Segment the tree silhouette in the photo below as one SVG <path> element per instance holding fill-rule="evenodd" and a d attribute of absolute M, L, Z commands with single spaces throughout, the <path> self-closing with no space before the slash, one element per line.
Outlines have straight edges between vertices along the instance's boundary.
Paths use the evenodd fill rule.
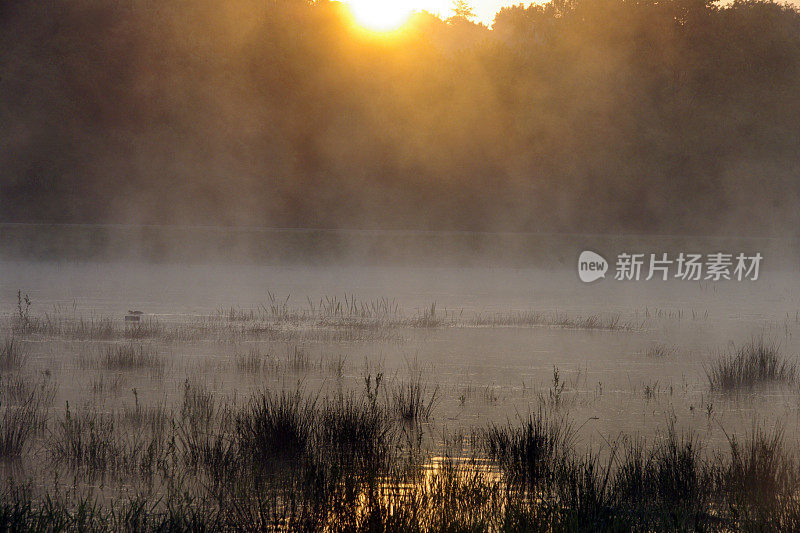
<path fill-rule="evenodd" d="M 454 16 L 463 18 L 469 20 L 473 19 L 475 17 L 475 13 L 473 7 L 465 0 L 455 0 L 453 4 L 453 8 Z"/>

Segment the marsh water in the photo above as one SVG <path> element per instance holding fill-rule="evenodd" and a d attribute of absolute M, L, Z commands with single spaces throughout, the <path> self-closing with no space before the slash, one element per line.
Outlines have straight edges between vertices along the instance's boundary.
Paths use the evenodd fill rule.
<path fill-rule="evenodd" d="M 358 302 L 389 301 L 401 316 L 411 317 L 433 312 L 445 320 L 429 328 L 399 324 L 378 333 L 371 326 L 358 335 L 336 336 L 320 334 L 320 325 L 294 325 L 295 333 L 285 337 L 146 339 L 167 363 L 162 370 L 87 370 L 81 359 L 113 341 L 38 335 L 24 337 L 28 371 L 47 372 L 59 384 L 54 406 L 100 404 L 109 409 L 136 401 L 173 403 L 186 376 L 200 376 L 216 393 L 241 399 L 260 388 L 302 387 L 309 392 L 363 388 L 365 375 L 381 373 L 389 380 L 401 380 L 417 371 L 437 398 L 432 420 L 447 431 L 465 431 L 488 422 L 504 422 L 536 410 L 543 403 L 556 401 L 568 407 L 584 443 L 600 443 L 620 433 L 651 436 L 671 421 L 698 434 L 711 447 L 724 442 L 727 434 L 750 429 L 754 424 L 783 425 L 789 437 L 800 436 L 800 396 L 793 386 L 775 386 L 726 395 L 711 393 L 704 368 L 713 358 L 759 336 L 776 343 L 793 362 L 800 351 L 800 274 L 782 271 L 764 272 L 758 281 L 657 281 L 621 282 L 610 278 L 590 284 L 580 283 L 575 271 L 513 268 L 307 265 L 268 266 L 217 264 L 42 262 L 0 262 L 0 310 L 6 323 L 18 313 L 17 291 L 30 295 L 32 315 L 92 320 L 108 317 L 121 325 L 128 310 L 138 310 L 163 324 L 193 323 L 231 313 L 267 309 L 271 301 L 298 312 L 307 312 L 326 299 L 355 298 Z M 281 363 L 271 371 L 245 371 L 236 359 L 251 353 Z M 519 324 L 501 317 L 534 312 L 563 319 Z M 569 320 L 599 316 L 599 327 L 584 327 Z M 96 394 L 101 381 L 112 384 L 113 394 Z M 303 362 L 286 364 L 300 353 Z"/>

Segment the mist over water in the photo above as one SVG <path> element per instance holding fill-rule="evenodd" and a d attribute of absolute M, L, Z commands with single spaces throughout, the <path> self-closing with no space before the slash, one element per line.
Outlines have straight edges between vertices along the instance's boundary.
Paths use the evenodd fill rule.
<path fill-rule="evenodd" d="M 489 27 L 476 21 L 468 2 L 455 3 L 453 18 L 417 13 L 398 31 L 380 33 L 357 25 L 344 3 L 325 0 L 125 0 L 0 1 L 0 478 L 0 530 L 549 531 L 800 530 L 800 99 L 800 12 L 772 2 L 574 0 L 500 9 Z M 697 254 L 703 274 L 681 280 L 684 254 Z M 647 280 L 649 261 L 669 257 L 667 277 Z M 620 275 L 632 253 L 644 262 L 635 280 Z M 740 271 L 736 258 L 760 259 L 757 270 Z"/>
<path fill-rule="evenodd" d="M 722 7 L 700 1 L 640 2 L 588 0 L 501 9 L 490 29 L 461 16 L 445 20 L 419 13 L 397 36 L 370 36 L 353 27 L 342 3 L 324 1 L 126 2 L 48 0 L 44 2 L 9 1 L 0 10 L 0 115 L 4 124 L 0 136 L 0 220 L 7 222 L 54 222 L 376 229 L 797 236 L 799 88 L 800 18 L 795 10 L 767 2 L 739 2 Z"/>

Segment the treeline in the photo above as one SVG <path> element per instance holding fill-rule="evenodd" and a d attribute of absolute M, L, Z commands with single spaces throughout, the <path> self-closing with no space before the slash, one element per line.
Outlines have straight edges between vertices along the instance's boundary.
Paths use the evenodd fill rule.
<path fill-rule="evenodd" d="M 721 8 L 703 0 L 555 0 L 541 6 L 502 8 L 490 29 L 459 16 L 445 21 L 423 12 L 390 37 L 370 34 L 355 27 L 343 3 L 299 0 L 8 0 L 0 4 L 0 221 L 34 221 L 581 232 L 638 232 L 796 235 L 800 220 L 800 16 L 796 10 L 772 2 L 738 1 Z"/>

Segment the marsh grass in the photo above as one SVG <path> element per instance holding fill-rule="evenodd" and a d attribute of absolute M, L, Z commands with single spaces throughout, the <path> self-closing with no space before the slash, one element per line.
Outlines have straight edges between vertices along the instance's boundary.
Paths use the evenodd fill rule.
<path fill-rule="evenodd" d="M 549 409 L 556 410 L 567 407 L 573 403 L 574 398 L 568 398 L 565 393 L 566 381 L 561 376 L 561 372 L 557 366 L 553 366 L 553 370 L 552 381 L 546 395 L 541 392 L 537 393 L 539 404 Z"/>
<path fill-rule="evenodd" d="M 5 338 L 0 345 L 0 370 L 5 370 L 18 369 L 22 367 L 26 360 L 26 355 L 19 341 L 12 335 Z"/>
<path fill-rule="evenodd" d="M 90 409 L 76 414 L 67 409 L 58 419 L 44 451 L 56 466 L 70 468 L 91 478 L 109 475 L 151 479 L 158 474 L 170 489 L 126 496 L 113 506 L 79 494 L 72 501 L 55 494 L 45 503 L 15 486 L 3 489 L 0 504 L 0 527 L 7 529 L 56 529 L 80 523 L 80 529 L 193 530 L 458 531 L 529 531 L 794 530 L 800 515 L 796 494 L 800 484 L 800 462 L 787 452 L 782 431 L 755 430 L 742 443 L 734 436 L 729 437 L 730 453 L 708 456 L 694 435 L 679 433 L 672 424 L 650 444 L 640 439 L 611 441 L 602 449 L 578 451 L 575 429 L 566 415 L 542 409 L 521 419 L 479 430 L 473 455 L 410 453 L 392 399 L 378 394 L 341 393 L 323 398 L 298 390 L 258 392 L 242 407 L 218 401 L 202 383 L 186 381 L 181 412 L 139 404 L 137 395 L 117 414 Z M 464 438 L 446 441 L 461 451 Z"/>
<path fill-rule="evenodd" d="M 287 352 L 286 369 L 292 372 L 299 373 L 309 370 L 311 366 L 309 355 L 307 351 L 297 346 L 295 346 Z"/>
<path fill-rule="evenodd" d="M 137 322 L 126 324 L 123 330 L 123 338 L 135 340 L 137 339 L 156 338 L 164 337 L 167 332 L 165 328 L 157 318 L 153 317 L 149 317 L 144 320 Z M 171 336 L 178 337 L 179 330 L 171 332 Z"/>
<path fill-rule="evenodd" d="M 72 413 L 67 405 L 65 415 L 57 421 L 52 443 L 50 448 L 52 455 L 56 462 L 64 462 L 75 468 L 82 466 L 87 466 L 91 469 L 100 472 L 104 472 L 112 467 L 120 457 L 119 450 L 116 444 L 114 431 L 115 427 L 113 415 L 105 413 L 93 412 L 76 415 Z"/>
<path fill-rule="evenodd" d="M 403 381 L 396 385 L 393 391 L 393 398 L 396 411 L 402 420 L 409 422 L 428 421 L 439 399 L 440 388 L 438 384 L 431 387 L 427 380 L 423 380 L 423 371 L 414 371 L 409 381 Z"/>
<path fill-rule="evenodd" d="M 423 309 L 419 315 L 408 324 L 414 327 L 425 328 L 433 328 L 441 326 L 443 323 L 443 317 L 437 315 L 436 302 L 432 302 L 429 307 Z"/>
<path fill-rule="evenodd" d="M 678 350 L 676 346 L 669 346 L 665 344 L 659 343 L 655 343 L 648 346 L 644 354 L 649 358 L 663 358 L 672 357 L 676 355 Z"/>
<path fill-rule="evenodd" d="M 244 374 L 258 374 L 264 369 L 264 359 L 257 348 L 251 348 L 247 354 L 236 354 L 234 357 L 237 371 Z"/>
<path fill-rule="evenodd" d="M 309 300 L 306 308 L 290 307 L 288 298 L 279 298 L 271 294 L 270 301 L 254 309 L 224 308 L 209 316 L 197 317 L 179 322 L 164 322 L 153 316 L 144 317 L 140 322 L 129 323 L 110 317 L 80 315 L 74 305 L 70 308 L 60 306 L 41 315 L 34 315 L 23 309 L 24 327 L 17 316 L 12 319 L 11 330 L 21 336 L 33 335 L 91 341 L 108 341 L 121 340 L 138 341 L 147 339 L 162 342 L 187 342 L 205 339 L 227 342 L 239 340 L 268 340 L 278 342 L 327 342 L 402 341 L 402 330 L 409 328 L 423 328 L 497 326 L 515 327 L 548 326 L 574 329 L 639 330 L 643 324 L 623 321 L 616 314 L 598 314 L 586 316 L 571 316 L 561 312 L 514 312 L 489 315 L 457 313 L 438 309 L 436 301 L 425 307 L 408 312 L 401 309 L 394 299 L 386 298 L 363 300 L 347 295 L 343 299 L 325 296 L 316 304 Z"/>
<path fill-rule="evenodd" d="M 369 300 L 360 299 L 353 295 L 346 294 L 342 297 L 325 295 L 320 298 L 317 303 L 306 297 L 307 307 L 294 307 L 290 305 L 290 294 L 282 298 L 268 291 L 267 301 L 253 309 L 239 309 L 234 307 L 218 310 L 216 316 L 224 319 L 229 322 L 261 323 L 262 325 L 273 324 L 279 326 L 296 326 L 303 324 L 332 327 L 373 328 L 380 326 L 391 327 L 411 324 L 413 319 L 407 319 L 395 300 L 390 298 L 377 298 Z"/>
<path fill-rule="evenodd" d="M 262 390 L 243 402 L 220 396 L 200 382 L 188 380 L 175 408 L 165 403 L 144 404 L 123 382 L 140 377 L 132 372 L 107 372 L 90 383 L 96 395 L 124 396 L 111 408 L 98 397 L 79 409 L 51 412 L 52 395 L 16 377 L 3 382 L 0 454 L 18 458 L 32 450 L 47 467 L 109 490 L 100 500 L 74 491 L 72 500 L 41 488 L 36 496 L 11 487 L 0 489 L 0 530 L 223 530 L 374 531 L 795 530 L 800 526 L 800 462 L 788 452 L 782 431 L 755 430 L 747 438 L 729 437 L 729 453 L 709 456 L 692 434 L 680 434 L 671 426 L 652 441 L 606 441 L 600 449 L 580 448 L 569 414 L 574 383 L 566 390 L 562 374 L 554 367 L 552 386 L 539 396 L 540 411 L 512 422 L 480 428 L 455 453 L 427 450 L 432 424 L 410 424 L 431 419 L 439 399 L 439 389 L 412 363 L 405 381 L 366 371 L 363 392 L 346 392 L 337 380 L 338 390 L 326 396 L 302 390 Z M 82 368 L 114 370 L 163 368 L 165 362 L 145 339 L 210 338 L 241 345 L 255 338 L 286 341 L 287 351 L 275 357 L 254 351 L 234 355 L 234 369 L 243 374 L 320 371 L 342 377 L 347 358 L 310 360 L 310 339 L 369 339 L 390 328 L 471 325 L 469 321 L 431 306 L 408 318 L 389 300 L 367 304 L 348 297 L 323 301 L 299 312 L 288 307 L 288 300 L 273 298 L 265 308 L 187 324 L 153 323 L 122 328 L 111 320 L 49 322 L 29 316 L 25 335 L 46 331 L 71 338 L 117 341 L 98 352 L 77 356 Z M 733 383 L 795 382 L 795 366 L 761 338 L 733 353 L 717 373 Z M 539 325 L 592 329 L 627 329 L 618 317 L 519 314 L 485 320 L 485 325 Z M 496 387 L 468 388 L 458 391 L 462 406 L 472 396 L 492 405 L 502 401 Z M 645 388 L 645 399 L 658 393 L 656 382 Z M 651 356 L 663 357 L 670 351 L 657 346 Z M 109 497 L 113 486 L 126 488 Z"/>
<path fill-rule="evenodd" d="M 157 403 L 153 405 L 143 405 L 139 402 L 137 389 L 132 389 L 134 397 L 134 403 L 133 407 L 127 406 L 119 413 L 118 418 L 119 423 L 125 426 L 137 429 L 147 429 L 156 434 L 163 433 L 170 423 L 174 418 L 173 414 L 169 411 L 164 403 Z"/>
<path fill-rule="evenodd" d="M 56 393 L 56 387 L 45 377 L 34 383 L 18 377 L 0 384 L 0 452 L 0 459 L 16 458 L 23 454 L 31 440 L 45 429 L 48 416 L 48 408 L 52 403 Z"/>
<path fill-rule="evenodd" d="M 776 343 L 766 341 L 763 336 L 753 339 L 732 353 L 718 356 L 705 370 L 711 391 L 733 392 L 742 389 L 751 389 L 759 385 L 776 384 L 781 383 L 790 385 L 795 383 L 797 371 L 796 363 L 782 355 Z"/>
<path fill-rule="evenodd" d="M 124 379 L 122 375 L 118 374 L 107 376 L 101 374 L 92 377 L 89 387 L 94 396 L 101 397 L 106 395 L 115 394 L 120 391 L 124 383 Z M 94 363 L 86 359 L 79 355 L 79 366 L 82 368 L 93 367 Z"/>
<path fill-rule="evenodd" d="M 318 423 L 315 437 L 316 453 L 321 453 L 338 463 L 351 467 L 358 466 L 375 470 L 379 468 L 386 470 L 390 467 L 390 460 L 397 449 L 398 441 L 397 427 L 393 423 L 391 414 L 384 405 L 367 401 L 353 393 L 347 394 L 341 393 L 331 399 L 325 398 L 318 414 Z"/>
<path fill-rule="evenodd" d="M 484 403 L 492 405 L 497 403 L 500 399 L 498 391 L 500 388 L 493 384 L 491 385 L 487 385 L 483 388 L 481 397 Z"/>
<path fill-rule="evenodd" d="M 113 370 L 152 369 L 160 369 L 164 366 L 164 362 L 153 347 L 148 345 L 133 343 L 114 345 L 106 347 L 100 360 L 101 366 L 106 369 Z"/>
<path fill-rule="evenodd" d="M 235 419 L 237 414 L 231 405 L 218 402 L 205 384 L 187 379 L 184 383 L 183 399 L 178 421 L 172 424 L 176 436 L 177 450 L 184 464 L 193 469 L 202 468 L 207 475 L 207 482 L 213 484 L 222 483 L 228 475 L 240 472 L 234 465 L 241 464 L 242 460 L 240 450 L 241 446 L 236 439 L 235 430 Z"/>
<path fill-rule="evenodd" d="M 244 309 L 230 308 L 217 311 L 216 317 L 221 318 L 228 323 L 242 323 L 250 331 L 280 336 L 286 334 L 279 326 L 303 327 L 301 326 L 359 330 L 375 330 L 397 328 L 433 328 L 447 326 L 512 326 L 516 327 L 547 326 L 575 329 L 626 330 L 638 330 L 643 328 L 643 323 L 622 320 L 619 314 L 594 314 L 586 316 L 571 316 L 563 312 L 516 311 L 504 313 L 467 315 L 438 310 L 436 302 L 413 312 L 404 311 L 393 298 L 379 298 L 372 300 L 361 300 L 353 295 L 346 295 L 342 298 L 334 296 L 323 296 L 316 304 L 307 298 L 308 305 L 304 308 L 292 307 L 289 303 L 290 297 L 280 298 L 269 292 L 269 301 L 255 309 Z"/>
<path fill-rule="evenodd" d="M 37 502 L 30 487 L 9 486 L 0 491 L 0 526 L 6 531 L 74 531 L 98 532 L 107 531 L 214 531 L 222 529 L 224 524 L 214 510 L 202 507 L 190 498 L 180 495 L 169 495 L 153 502 L 142 496 L 134 496 L 111 508 L 104 507 L 100 498 L 90 495 L 71 497 L 63 492 L 53 493 L 42 505 Z"/>
<path fill-rule="evenodd" d="M 248 409 L 237 417 L 236 430 L 243 448 L 253 461 L 258 462 L 276 459 L 294 459 L 306 453 L 312 441 L 312 437 L 316 424 L 315 410 L 317 398 L 306 398 L 299 390 L 293 393 L 283 392 L 279 394 L 268 391 L 263 392 L 253 398 Z"/>
<path fill-rule="evenodd" d="M 632 524 L 639 524 L 649 529 L 660 529 L 669 528 L 682 523 L 684 528 L 695 529 L 714 522 L 709 513 L 712 504 L 711 497 L 714 492 L 711 465 L 703 456 L 701 446 L 693 434 L 681 434 L 670 424 L 664 438 L 648 449 L 640 441 L 627 442 L 624 457 L 614 475 L 611 492 L 614 508 Z"/>
<path fill-rule="evenodd" d="M 477 428 L 473 439 L 439 442 L 431 424 L 408 424 L 433 417 L 440 389 L 412 364 L 404 382 L 367 368 L 362 391 L 350 392 L 338 381 L 333 392 L 261 390 L 241 403 L 189 379 L 174 403 L 142 403 L 135 388 L 141 376 L 133 372 L 86 372 L 86 379 L 97 396 L 78 409 L 51 410 L 52 394 L 14 372 L 4 376 L 0 408 L 3 457 L 26 457 L 52 471 L 74 476 L 74 486 L 90 487 L 87 492 L 58 493 L 40 481 L 35 495 L 4 484 L 0 491 L 0 530 L 195 531 L 205 530 L 356 531 L 692 531 L 800 531 L 800 462 L 789 452 L 782 430 L 755 430 L 747 437 L 729 436 L 729 452 L 709 456 L 693 434 L 681 434 L 671 426 L 651 441 L 606 441 L 600 448 L 581 448 L 568 412 L 577 386 L 554 368 L 552 386 L 542 391 L 539 412 L 503 424 Z M 350 297 L 309 303 L 309 310 L 293 310 L 285 299 L 272 297 L 264 309 L 184 324 L 152 323 L 127 328 L 109 319 L 49 322 L 27 315 L 24 335 L 42 333 L 102 341 L 109 348 L 78 356 L 84 368 L 115 370 L 163 367 L 164 361 L 145 339 L 171 340 L 205 338 L 240 346 L 254 338 L 286 341 L 287 351 L 271 356 L 257 351 L 233 356 L 239 373 L 324 371 L 341 378 L 347 360 L 310 359 L 311 339 L 373 340 L 389 328 L 473 325 L 470 320 L 437 310 L 435 305 L 406 317 L 393 301 L 362 302 Z M 618 317 L 520 314 L 486 319 L 486 325 L 534 325 L 594 329 L 626 329 Z M 505 389 L 482 385 L 458 390 L 461 405 L 471 398 L 493 405 L 505 402 Z M 755 364 L 755 375 L 795 377 L 793 367 L 778 354 L 776 364 Z M 646 399 L 658 392 L 657 382 L 644 388 Z M 258 376 L 273 384 L 282 376 Z"/>
<path fill-rule="evenodd" d="M 312 314 L 323 317 L 354 317 L 368 319 L 377 319 L 396 318 L 402 316 L 398 303 L 392 298 L 381 297 L 370 300 L 359 299 L 353 295 L 349 296 L 345 294 L 343 298 L 323 296 L 316 307 L 308 300 Z"/>
<path fill-rule="evenodd" d="M 338 354 L 335 359 L 329 359 L 325 365 L 328 371 L 337 379 L 343 379 L 345 370 L 347 367 L 347 356 Z"/>
<path fill-rule="evenodd" d="M 70 312 L 62 308 L 58 308 L 39 316 L 29 316 L 25 327 L 22 333 L 53 337 L 57 336 L 77 340 L 111 340 L 118 337 L 118 331 L 113 320 L 109 317 L 89 317 L 77 316 L 74 309 Z"/>
<path fill-rule="evenodd" d="M 577 531 L 613 529 L 614 515 L 610 477 L 612 462 L 603 463 L 596 454 L 590 452 L 583 456 L 567 458 L 557 469 L 556 496 L 558 505 L 562 510 L 564 522 Z"/>
<path fill-rule="evenodd" d="M 613 443 L 604 461 L 598 452 L 577 453 L 573 446 L 574 433 L 571 425 L 563 419 L 553 418 L 540 411 L 519 425 L 493 426 L 483 433 L 484 452 L 498 464 L 512 486 L 516 486 L 540 503 L 541 509 L 555 511 L 547 520 L 549 527 L 570 530 L 628 530 L 701 529 L 715 524 L 710 512 L 714 490 L 711 463 L 703 459 L 700 446 L 692 435 L 681 435 L 670 426 L 664 439 L 648 448 L 639 440 L 619 444 Z M 525 509 L 524 500 L 511 502 L 517 510 Z"/>
<path fill-rule="evenodd" d="M 483 531 L 504 529 L 503 511 L 507 494 L 497 476 L 483 468 L 474 458 L 465 458 L 446 455 L 426 466 L 426 475 L 416 481 L 409 490 L 388 495 L 384 499 L 383 505 L 386 510 L 385 528 L 403 531 Z"/>
<path fill-rule="evenodd" d="M 231 334 L 231 328 L 219 328 L 210 322 L 199 320 L 184 323 L 164 324 L 155 317 L 148 317 L 137 323 L 123 323 L 111 317 L 90 315 L 86 316 L 79 315 L 76 307 L 68 308 L 59 306 L 50 311 L 40 315 L 26 315 L 24 328 L 19 326 L 19 320 L 15 320 L 12 325 L 12 330 L 21 335 L 35 335 L 49 337 L 60 337 L 73 340 L 96 341 L 156 339 L 163 341 L 189 341 L 221 334 Z"/>
<path fill-rule="evenodd" d="M 535 414 L 531 414 L 519 424 L 509 423 L 503 426 L 493 425 L 483 432 L 482 439 L 483 448 L 488 457 L 499 465 L 508 478 L 509 482 L 527 491 L 535 493 L 550 492 L 555 481 L 558 467 L 570 450 L 573 437 L 572 426 L 566 420 L 547 417 L 541 409 Z"/>
<path fill-rule="evenodd" d="M 236 353 L 233 357 L 235 364 L 236 371 L 242 374 L 257 374 L 266 373 L 277 374 L 283 372 L 289 372 L 297 374 L 302 374 L 311 371 L 324 371 L 332 373 L 337 377 L 342 377 L 346 363 L 346 358 L 340 357 L 334 360 L 326 361 L 322 358 L 312 361 L 308 352 L 301 347 L 295 346 L 287 349 L 285 358 L 274 357 L 270 354 L 263 354 L 256 348 L 252 348 L 246 353 Z"/>
<path fill-rule="evenodd" d="M 132 476 L 144 480 L 152 479 L 158 470 L 163 470 L 173 449 L 171 434 L 167 429 L 167 417 L 157 409 L 144 411 L 137 406 L 136 411 L 121 414 L 101 411 L 95 408 L 73 413 L 67 403 L 63 416 L 58 417 L 48 440 L 48 452 L 54 466 L 66 466 L 92 479 L 112 475 L 119 479 Z"/>
<path fill-rule="evenodd" d="M 718 459 L 715 471 L 717 478 L 716 483 L 737 523 L 737 528 L 744 530 L 766 529 L 779 530 L 793 529 L 791 525 L 797 525 L 797 491 L 800 484 L 800 471 L 796 460 L 787 452 L 783 427 L 779 425 L 769 430 L 755 424 L 750 434 L 742 443 L 735 435 L 729 435 L 730 457 L 723 460 Z"/>
<path fill-rule="evenodd" d="M 562 312 L 518 311 L 509 313 L 500 313 L 489 315 L 478 314 L 475 319 L 475 326 L 510 327 L 550 326 L 571 329 L 608 330 L 635 330 L 642 329 L 642 324 L 629 321 L 623 321 L 619 314 L 596 314 L 585 316 L 570 316 Z"/>

